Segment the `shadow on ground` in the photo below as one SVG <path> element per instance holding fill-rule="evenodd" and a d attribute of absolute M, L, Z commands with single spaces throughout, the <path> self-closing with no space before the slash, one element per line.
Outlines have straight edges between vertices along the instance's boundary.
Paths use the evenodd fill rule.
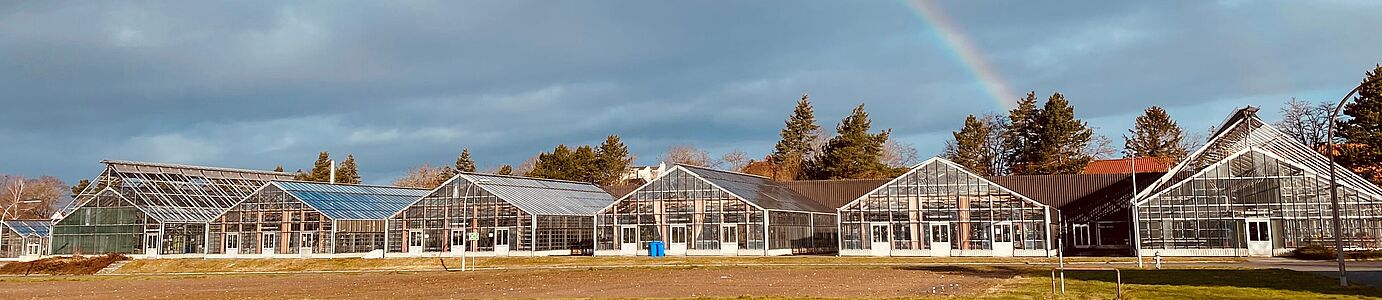
<path fill-rule="evenodd" d="M 909 266 L 897 267 L 894 269 L 932 272 L 946 274 L 951 274 L 989 278 L 1002 279 L 1011 278 L 1020 274 L 1033 272 L 1031 268 L 1027 268 L 1010 266 L 960 266 L 951 265 L 947 266 Z"/>
<path fill-rule="evenodd" d="M 1331 295 L 1382 297 L 1382 290 L 1369 286 L 1340 287 L 1335 279 L 1304 272 L 1299 272 L 1281 269 L 1172 269 L 1168 270 L 1122 270 L 1122 280 L 1125 285 L 1232 287 L 1304 292 Z M 1117 283 L 1117 276 L 1112 270 L 1068 270 L 1064 273 L 1068 279 Z M 1031 276 L 1050 276 L 1034 274 Z"/>

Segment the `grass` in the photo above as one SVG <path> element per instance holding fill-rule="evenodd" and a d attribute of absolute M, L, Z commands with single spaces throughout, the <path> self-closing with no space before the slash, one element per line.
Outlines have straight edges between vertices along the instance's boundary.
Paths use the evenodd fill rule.
<path fill-rule="evenodd" d="M 1313 274 L 1279 269 L 1192 269 L 1136 270 L 1122 270 L 1124 299 L 1361 299 L 1382 299 L 1382 290 L 1365 286 L 1338 287 L 1336 279 Z M 1116 295 L 1116 274 L 1110 270 L 1066 270 L 1066 294 L 1060 299 L 1113 299 Z M 1004 287 L 998 292 L 976 297 L 980 299 L 1018 299 L 1053 298 L 1049 269 L 1028 269 L 1013 284 Z"/>

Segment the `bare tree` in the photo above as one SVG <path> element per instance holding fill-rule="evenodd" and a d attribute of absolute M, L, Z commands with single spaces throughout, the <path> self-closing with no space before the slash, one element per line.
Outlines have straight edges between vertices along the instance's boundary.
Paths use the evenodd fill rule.
<path fill-rule="evenodd" d="M 660 158 L 662 161 L 673 164 L 680 164 L 705 167 L 711 167 L 715 162 L 712 161 L 708 152 L 699 149 L 689 144 L 678 144 L 670 147 Z"/>
<path fill-rule="evenodd" d="M 13 175 L 0 175 L 0 210 L 9 209 L 8 219 L 45 219 L 51 215 L 56 205 L 66 198 L 70 188 L 58 178 L 51 176 L 43 176 L 39 178 L 29 178 Z M 28 203 L 28 201 L 37 201 L 37 203 Z"/>
<path fill-rule="evenodd" d="M 1116 154 L 1119 153 L 1118 149 L 1113 146 L 1113 141 L 1109 138 L 1102 135 L 1096 134 L 1091 137 L 1090 142 L 1084 150 L 1085 154 L 1096 159 L 1109 159 L 1115 157 Z"/>
<path fill-rule="evenodd" d="M 736 149 L 723 155 L 720 160 L 729 171 L 741 172 L 749 162 L 747 155 L 744 151 Z"/>
<path fill-rule="evenodd" d="M 444 178 L 447 172 L 446 167 L 433 167 L 427 164 L 410 169 L 406 175 L 394 181 L 392 185 L 400 187 L 424 188 L 431 189 L 441 185 L 450 178 Z"/>
<path fill-rule="evenodd" d="M 1004 142 L 1005 137 L 1008 133 L 1008 129 L 1010 124 L 1010 119 L 1004 115 L 994 114 L 993 113 L 982 115 L 981 120 L 989 130 L 985 143 L 986 155 L 990 164 L 990 174 L 984 174 L 989 176 L 1006 175 L 1011 172 L 1011 161 L 1013 149 L 1010 144 Z"/>
<path fill-rule="evenodd" d="M 534 155 L 515 167 L 514 166 L 513 173 L 515 175 L 527 176 L 528 173 L 534 170 L 539 159 L 539 155 Z"/>
<path fill-rule="evenodd" d="M 885 142 L 882 160 L 886 165 L 892 168 L 908 168 L 920 162 L 920 158 L 916 148 L 909 144 L 898 142 L 894 139 L 890 139 Z"/>
<path fill-rule="evenodd" d="M 1326 143 L 1329 117 L 1332 112 L 1332 108 L 1329 102 L 1322 102 L 1312 105 L 1307 102 L 1292 98 L 1281 110 L 1281 120 L 1274 125 L 1288 135 L 1300 142 L 1313 148 Z"/>

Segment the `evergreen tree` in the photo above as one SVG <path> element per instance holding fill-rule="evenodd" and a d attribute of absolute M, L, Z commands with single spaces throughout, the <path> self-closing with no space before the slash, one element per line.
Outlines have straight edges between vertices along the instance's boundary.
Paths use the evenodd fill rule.
<path fill-rule="evenodd" d="M 336 173 L 336 183 L 343 184 L 361 184 L 361 178 L 358 173 L 358 168 L 352 153 L 338 166 Z"/>
<path fill-rule="evenodd" d="M 571 168 L 571 151 L 566 145 L 562 144 L 557 146 L 551 153 L 545 153 L 539 154 L 537 162 L 534 165 L 532 170 L 525 174 L 525 176 L 538 178 L 561 179 L 565 179 L 569 175 Z"/>
<path fill-rule="evenodd" d="M 1037 97 L 1034 91 L 1030 91 L 1023 99 L 1019 100 L 1017 107 L 1009 112 L 1007 129 L 1002 137 L 1003 148 L 1009 149 L 1004 160 L 1009 162 L 1012 173 L 1025 174 L 1027 165 L 1034 163 L 1038 159 L 1035 144 L 1039 130 L 1037 121 L 1041 113 L 1037 106 Z"/>
<path fill-rule="evenodd" d="M 597 167 L 596 182 L 602 184 L 610 185 L 615 184 L 630 167 L 632 164 L 633 159 L 630 155 L 626 145 L 620 139 L 619 135 L 610 135 L 606 139 L 600 146 L 597 152 Z"/>
<path fill-rule="evenodd" d="M 1377 167 L 1382 164 L 1382 65 L 1377 65 L 1374 70 L 1367 72 L 1363 81 L 1364 85 L 1359 89 L 1355 98 L 1344 107 L 1343 114 L 1351 117 L 1338 123 L 1339 136 L 1347 142 L 1344 151 L 1340 151 L 1342 164 L 1378 184 L 1382 184 L 1382 168 Z"/>
<path fill-rule="evenodd" d="M 81 179 L 79 182 L 71 187 L 71 195 L 74 199 L 84 191 L 91 184 L 90 180 L 85 179 Z"/>
<path fill-rule="evenodd" d="M 301 169 L 298 169 L 295 173 L 293 179 L 293 180 L 302 181 L 316 181 L 314 180 L 313 180 L 311 174 L 308 173 Z"/>
<path fill-rule="evenodd" d="M 274 170 L 274 172 L 285 172 L 284 168 L 282 165 L 278 165 Z"/>
<path fill-rule="evenodd" d="M 476 168 L 475 163 L 472 159 L 468 148 L 463 148 L 462 152 L 455 162 L 454 170 L 458 172 L 476 172 Z"/>
<path fill-rule="evenodd" d="M 587 145 L 580 146 L 572 153 L 570 169 L 566 170 L 567 176 L 559 179 L 586 182 L 597 182 L 597 175 L 600 171 L 598 168 L 598 158 L 594 149 Z"/>
<path fill-rule="evenodd" d="M 512 175 L 513 173 L 513 169 L 511 165 L 505 164 L 504 164 L 497 170 L 496 174 L 501 175 Z"/>
<path fill-rule="evenodd" d="M 774 152 L 769 156 L 769 160 L 775 167 L 774 178 L 780 180 L 789 180 L 804 179 L 803 168 L 809 158 L 816 154 L 812 144 L 819 136 L 820 126 L 816 124 L 812 105 L 809 100 L 809 95 L 804 94 L 798 102 L 793 113 L 785 122 L 785 126 L 780 133 L 781 139 L 775 146 Z"/>
<path fill-rule="evenodd" d="M 1136 118 L 1134 128 L 1129 130 L 1129 135 L 1124 135 L 1126 154 L 1130 157 L 1150 157 L 1165 158 L 1179 161 L 1187 155 L 1187 151 L 1184 147 L 1184 132 L 1163 108 L 1153 106 L 1146 109 L 1143 115 Z"/>
<path fill-rule="evenodd" d="M 308 181 L 327 182 L 330 180 L 331 172 L 331 160 L 328 152 L 324 151 L 319 153 L 319 156 L 310 172 L 306 177 L 302 179 Z"/>
<path fill-rule="evenodd" d="M 993 157 L 988 156 L 987 145 L 991 130 L 986 124 L 973 115 L 969 115 L 965 120 L 963 127 L 958 131 L 952 132 L 953 140 L 947 142 L 942 156 L 978 174 L 992 174 Z"/>
<path fill-rule="evenodd" d="M 838 135 L 829 140 L 822 151 L 821 155 L 810 164 L 807 169 L 812 179 L 849 179 L 882 178 L 890 174 L 890 169 L 882 161 L 883 152 L 890 130 L 885 130 L 876 134 L 869 133 L 871 123 L 864 109 L 864 105 L 860 104 L 837 127 Z"/>
<path fill-rule="evenodd" d="M 1037 133 L 1034 145 L 1035 149 L 1032 153 L 1036 158 L 1023 167 L 1025 174 L 1078 174 L 1092 159 L 1084 150 L 1089 144 L 1093 136 L 1093 132 L 1085 122 L 1075 118 L 1074 109 L 1060 93 L 1055 93 L 1047 101 L 1036 116 Z"/>

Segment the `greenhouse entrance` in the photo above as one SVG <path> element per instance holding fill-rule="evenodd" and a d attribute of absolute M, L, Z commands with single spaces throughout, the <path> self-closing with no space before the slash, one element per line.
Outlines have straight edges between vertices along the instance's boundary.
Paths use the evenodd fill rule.
<path fill-rule="evenodd" d="M 152 256 L 158 255 L 159 245 L 159 235 L 158 231 L 146 231 L 144 236 L 144 240 L 145 254 Z"/>
<path fill-rule="evenodd" d="M 225 254 L 233 256 L 239 253 L 239 233 L 227 233 L 225 240 Z"/>
<path fill-rule="evenodd" d="M 1271 230 L 1268 219 L 1245 219 L 1246 227 L 1248 254 L 1250 256 L 1254 256 L 1269 257 L 1273 255 L 1272 246 Z"/>
<path fill-rule="evenodd" d="M 620 251 L 621 255 L 631 256 L 633 255 L 637 255 L 638 244 L 637 225 L 626 225 L 621 227 L 620 236 L 621 244 Z"/>
<path fill-rule="evenodd" d="M 930 229 L 930 255 L 936 257 L 946 257 L 950 256 L 951 243 L 950 238 L 950 225 L 947 223 L 933 223 L 929 225 Z"/>
<path fill-rule="evenodd" d="M 738 243 L 739 239 L 738 234 L 737 225 L 733 224 L 727 224 L 722 226 L 721 254 L 731 256 L 738 254 Z"/>
<path fill-rule="evenodd" d="M 871 254 L 874 256 L 878 256 L 883 257 L 890 256 L 891 248 L 891 243 L 888 234 L 888 223 L 872 223 L 870 227 L 871 237 Z"/>
<path fill-rule="evenodd" d="M 507 256 L 510 250 L 510 228 L 495 228 L 494 245 L 494 251 L 496 256 Z"/>
<path fill-rule="evenodd" d="M 467 237 L 463 229 L 452 229 L 450 232 L 450 250 L 453 256 L 459 256 L 464 254 L 465 248 L 465 241 Z"/>
<path fill-rule="evenodd" d="M 1010 222 L 1004 221 L 1006 222 L 1000 222 L 994 225 L 993 242 L 993 256 L 998 257 L 1009 257 L 1013 256 L 1013 239 L 1012 235 L 1013 231 L 1013 224 Z"/>
<path fill-rule="evenodd" d="M 687 239 L 688 233 L 687 226 L 683 225 L 673 225 L 670 227 L 671 239 L 667 251 L 669 255 L 685 255 L 687 252 Z"/>

